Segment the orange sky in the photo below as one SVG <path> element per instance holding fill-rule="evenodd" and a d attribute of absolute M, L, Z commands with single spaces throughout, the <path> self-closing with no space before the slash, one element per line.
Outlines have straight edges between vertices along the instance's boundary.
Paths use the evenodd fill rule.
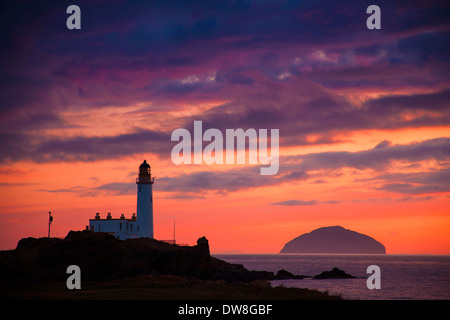
<path fill-rule="evenodd" d="M 22 237 L 42 237 L 47 235 L 48 210 L 53 212 L 52 236 L 63 237 L 71 230 L 82 230 L 98 211 L 103 217 L 110 211 L 117 218 L 122 212 L 127 216 L 136 211 L 136 197 L 134 193 L 120 195 L 113 191 L 95 190 L 100 185 L 117 182 L 129 182 L 132 189 L 138 166 L 144 158 L 150 162 L 156 181 L 154 188 L 154 210 L 155 238 L 160 239 L 171 239 L 173 234 L 173 220 L 176 219 L 176 240 L 181 243 L 195 244 L 198 237 L 205 236 L 210 240 L 211 252 L 216 253 L 234 252 L 245 253 L 278 253 L 286 242 L 301 234 L 323 226 L 339 225 L 371 236 L 385 245 L 389 254 L 450 254 L 450 217 L 448 213 L 450 198 L 448 193 L 436 193 L 404 200 L 405 196 L 378 190 L 369 187 L 364 179 L 373 176 L 373 170 L 341 169 L 338 176 L 330 176 L 326 183 L 317 183 L 313 180 L 284 183 L 275 187 L 261 187 L 221 194 L 213 191 L 206 194 L 187 194 L 179 199 L 172 199 L 172 193 L 158 190 L 158 178 L 184 172 L 188 173 L 204 170 L 227 170 L 237 166 L 227 165 L 214 169 L 207 165 L 175 165 L 168 161 L 163 161 L 149 154 L 142 154 L 137 156 L 86 163 L 82 162 L 39 164 L 23 161 L 2 167 L 0 193 L 2 231 L 0 237 L 1 249 L 13 248 Z M 392 142 L 405 144 L 421 137 L 428 139 L 450 133 L 450 128 L 441 128 L 435 131 L 424 128 L 422 136 L 420 130 L 391 132 L 389 136 Z M 363 132 L 352 137 L 353 143 L 345 143 L 341 146 L 353 151 L 367 149 L 386 134 L 382 132 Z M 295 206 L 278 206 L 272 204 L 299 196 L 305 201 L 330 202 Z M 408 172 L 401 164 L 392 164 L 390 171 Z M 327 150 L 327 146 L 306 148 L 303 152 L 316 152 L 320 149 Z M 423 162 L 423 166 L 432 167 L 433 163 Z M 331 149 L 340 149 L 334 144 Z M 282 148 L 280 158 L 284 154 Z"/>

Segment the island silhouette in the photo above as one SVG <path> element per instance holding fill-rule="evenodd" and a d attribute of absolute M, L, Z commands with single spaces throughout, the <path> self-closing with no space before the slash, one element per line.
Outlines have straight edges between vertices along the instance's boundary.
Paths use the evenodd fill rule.
<path fill-rule="evenodd" d="M 386 252 L 384 245 L 369 236 L 338 226 L 331 226 L 316 229 L 308 233 L 303 234 L 286 243 L 280 252 L 281 253 L 324 253 L 347 254 L 385 254 Z"/>

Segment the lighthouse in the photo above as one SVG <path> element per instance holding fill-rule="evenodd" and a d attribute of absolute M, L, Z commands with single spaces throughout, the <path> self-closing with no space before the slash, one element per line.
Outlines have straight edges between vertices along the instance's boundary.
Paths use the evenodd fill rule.
<path fill-rule="evenodd" d="M 106 232 L 112 234 L 119 239 L 122 240 L 141 237 L 153 238 L 153 205 L 152 186 L 154 182 L 154 178 L 151 177 L 151 168 L 145 159 L 139 168 L 139 174 L 136 179 L 137 189 L 137 210 L 135 215 L 133 212 L 131 219 L 127 219 L 124 214 L 121 214 L 120 218 L 113 218 L 109 211 L 106 219 L 100 217 L 100 213 L 96 213 L 95 219 L 89 219 L 89 225 L 86 229 L 96 232 Z"/>
<path fill-rule="evenodd" d="M 151 177 L 151 168 L 149 164 L 145 161 L 140 165 L 139 170 L 139 175 L 136 180 L 137 188 L 137 214 L 138 236 L 141 237 L 146 237 L 153 238 L 153 205 L 152 186 L 154 182 L 154 178 Z"/>

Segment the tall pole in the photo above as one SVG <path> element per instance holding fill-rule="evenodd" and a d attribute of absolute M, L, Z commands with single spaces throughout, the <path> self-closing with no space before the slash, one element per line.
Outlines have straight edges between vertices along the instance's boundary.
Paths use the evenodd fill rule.
<path fill-rule="evenodd" d="M 50 227 L 53 220 L 53 217 L 51 215 L 51 211 L 49 211 L 49 215 L 48 230 L 48 238 L 50 238 Z"/>
<path fill-rule="evenodd" d="M 175 218 L 174 220 L 174 224 L 173 239 L 173 243 L 176 244 L 176 241 L 175 238 L 176 240 L 175 235 Z"/>

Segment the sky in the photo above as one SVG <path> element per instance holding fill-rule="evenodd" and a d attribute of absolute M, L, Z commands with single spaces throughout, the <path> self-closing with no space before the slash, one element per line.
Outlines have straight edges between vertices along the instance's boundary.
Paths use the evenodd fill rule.
<path fill-rule="evenodd" d="M 447 1 L 148 1 L 75 1 L 3 1 L 0 10 L 0 193 L 0 249 L 14 249 L 21 238 L 47 236 L 49 210 L 54 217 L 50 235 L 63 238 L 70 230 L 83 230 L 96 213 L 130 217 L 136 210 L 136 183 L 138 167 L 146 158 L 156 179 L 153 188 L 155 239 L 172 239 L 175 219 L 177 242 L 194 245 L 199 237 L 207 236 L 212 253 L 277 253 L 291 239 L 320 227 L 337 225 L 371 236 L 385 245 L 388 254 L 450 254 L 450 7 Z M 177 127 L 193 131 L 194 121 L 202 121 L 204 129 L 279 129 L 279 171 L 274 175 L 260 175 L 261 164 L 174 164 L 170 154 L 175 145 L 170 136 Z M 73 3 L 81 8 L 81 29 L 68 30 L 66 8 Z M 366 8 L 373 3 L 381 8 L 381 29 L 368 30 Z"/>

